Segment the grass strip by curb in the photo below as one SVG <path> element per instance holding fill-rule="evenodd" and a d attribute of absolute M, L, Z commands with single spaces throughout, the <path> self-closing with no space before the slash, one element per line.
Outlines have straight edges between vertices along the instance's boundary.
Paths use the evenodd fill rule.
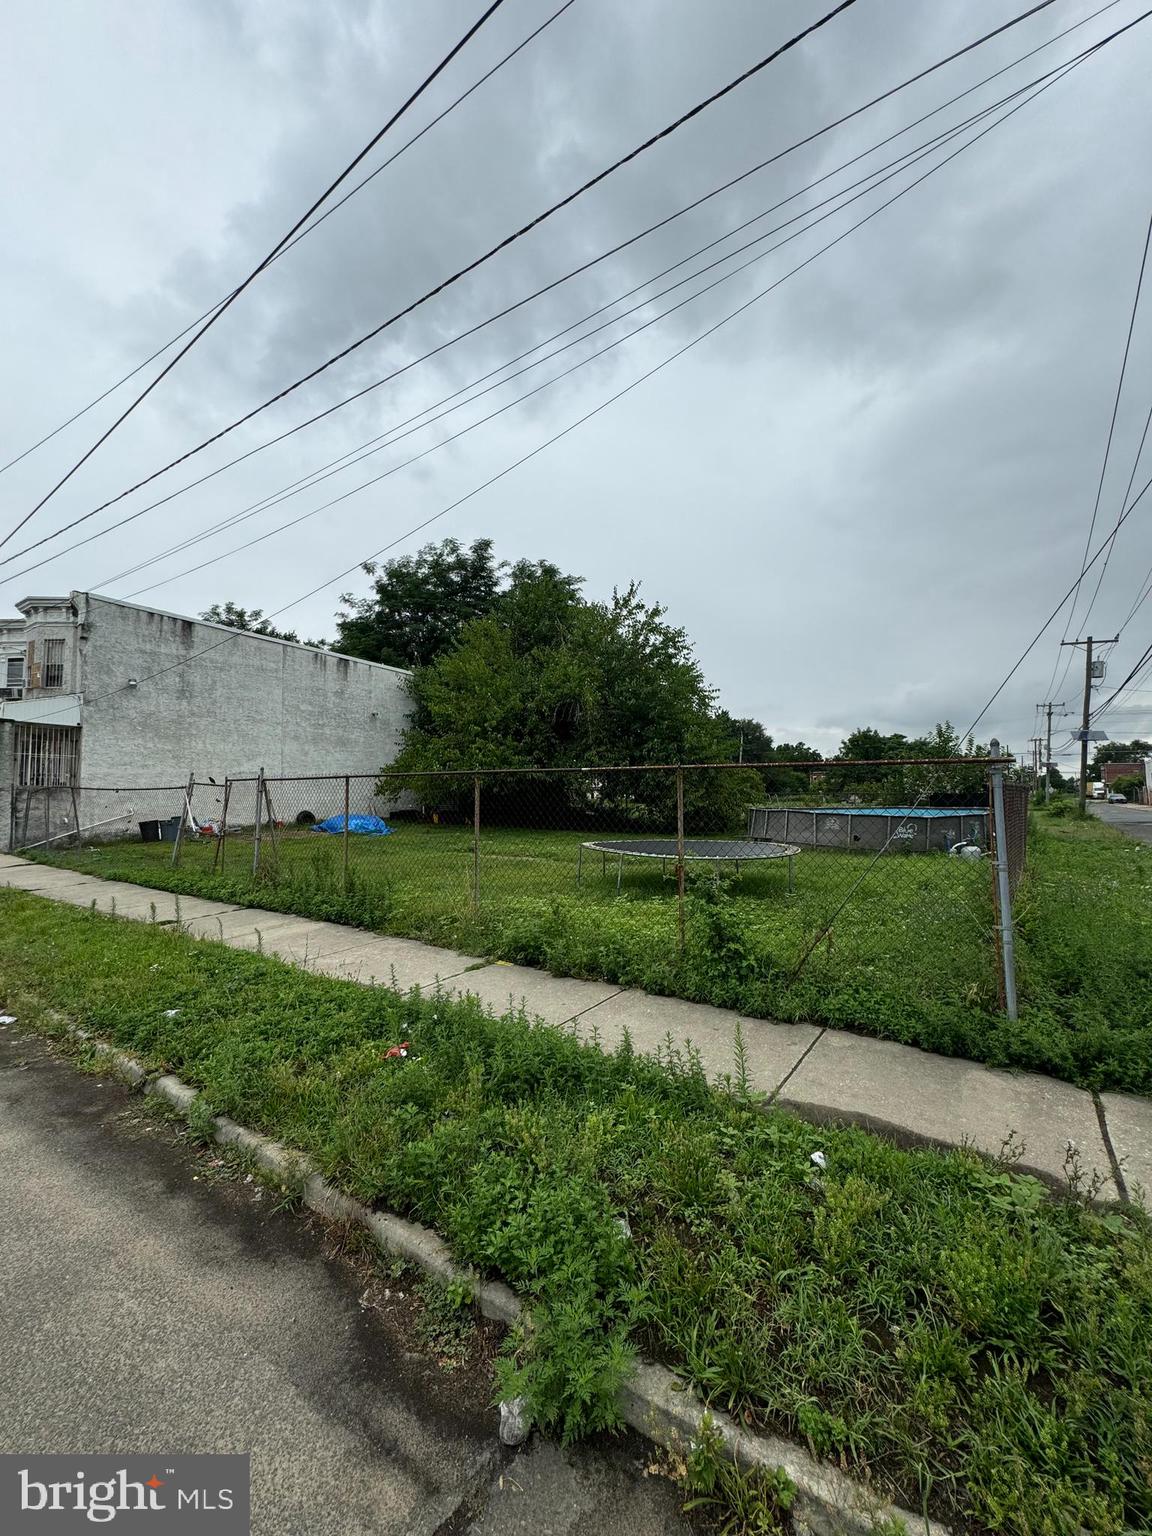
<path fill-rule="evenodd" d="M 948 1527 L 886 1503 L 833 1467 L 819 1464 L 800 1447 L 775 1436 L 760 1436 L 741 1429 L 727 1413 L 706 1406 L 680 1378 L 656 1363 L 638 1363 L 617 1396 L 622 1421 L 658 1445 L 679 1453 L 709 1437 L 718 1439 L 721 1451 L 745 1471 L 783 1470 L 794 1487 L 792 1517 L 814 1536 L 866 1536 L 898 1521 L 924 1536 L 951 1536 Z M 374 1211 L 338 1190 L 301 1154 L 224 1116 L 212 1117 L 213 1136 L 218 1144 L 243 1150 L 316 1213 L 333 1222 L 364 1227 L 386 1255 L 413 1264 L 441 1284 L 464 1286 L 483 1317 L 512 1326 L 526 1315 L 521 1300 L 502 1282 L 485 1280 L 455 1264 L 444 1241 L 431 1230 L 392 1214 Z M 150 1074 L 140 1061 L 74 1027 L 68 1034 L 108 1061 L 113 1070 L 132 1086 L 157 1096 L 187 1118 L 201 1095 L 173 1074 Z"/>

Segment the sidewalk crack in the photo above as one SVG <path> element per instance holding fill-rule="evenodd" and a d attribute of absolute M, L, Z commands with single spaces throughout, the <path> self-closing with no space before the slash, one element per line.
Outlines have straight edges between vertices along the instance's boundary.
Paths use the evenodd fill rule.
<path fill-rule="evenodd" d="M 1098 1092 L 1093 1088 L 1091 1095 L 1096 1114 L 1103 1143 L 1120 1199 L 1123 1203 L 1130 1204 L 1131 1198 L 1123 1174 L 1121 1163 L 1116 1153 L 1107 1122 L 1105 1106 Z"/>
<path fill-rule="evenodd" d="M 560 1027 L 565 1027 L 574 1023 L 589 1013 L 620 996 L 629 989 L 621 987 L 607 997 L 601 999 L 561 1021 Z"/>
<path fill-rule="evenodd" d="M 828 1030 L 829 1026 L 824 1026 L 797 1059 L 772 1092 L 767 1101 L 768 1105 L 774 1104 L 785 1086 L 795 1074 Z"/>

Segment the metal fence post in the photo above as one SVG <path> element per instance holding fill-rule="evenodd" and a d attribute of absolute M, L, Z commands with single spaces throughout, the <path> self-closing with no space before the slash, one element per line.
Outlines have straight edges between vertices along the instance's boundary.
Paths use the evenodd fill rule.
<path fill-rule="evenodd" d="M 682 954 L 685 947 L 685 876 L 684 845 L 684 776 L 682 767 L 677 767 L 675 777 L 676 793 L 677 841 L 677 857 L 676 870 L 677 894 L 678 950 Z"/>
<path fill-rule="evenodd" d="M 349 878 L 349 847 L 350 831 L 349 827 L 350 807 L 350 776 L 346 775 L 344 779 L 344 811 L 342 847 L 342 884 L 344 892 L 347 893 Z"/>
<path fill-rule="evenodd" d="M 273 860 L 273 872 L 275 876 L 279 877 L 279 844 L 277 822 L 268 781 L 265 779 L 263 786 L 265 806 L 267 810 L 268 822 L 268 833 L 271 845 Z"/>
<path fill-rule="evenodd" d="M 1001 766 L 990 769 L 990 780 L 995 848 L 995 881 L 1002 993 L 1002 1000 L 1008 1019 L 1015 1021 L 1018 1017 L 1011 888 L 1004 794 L 1004 770 Z"/>
<path fill-rule="evenodd" d="M 254 878 L 258 875 L 260 863 L 262 826 L 264 811 L 264 770 L 262 765 L 258 771 L 255 801 L 255 817 L 252 873 Z"/>
<path fill-rule="evenodd" d="M 479 904 L 480 850 L 481 806 L 481 788 L 479 775 L 475 775 L 473 781 L 473 833 L 471 903 L 474 910 Z"/>
<path fill-rule="evenodd" d="M 178 865 L 183 842 L 183 837 L 186 820 L 190 820 L 192 815 L 192 799 L 195 783 L 194 773 L 190 773 L 188 783 L 183 798 L 179 823 L 174 843 L 171 863 L 174 868 Z"/>
<path fill-rule="evenodd" d="M 231 788 L 231 780 L 226 777 L 224 787 L 222 814 L 217 833 L 216 845 L 213 858 L 213 874 L 219 866 L 220 873 L 224 872 L 224 853 Z"/>

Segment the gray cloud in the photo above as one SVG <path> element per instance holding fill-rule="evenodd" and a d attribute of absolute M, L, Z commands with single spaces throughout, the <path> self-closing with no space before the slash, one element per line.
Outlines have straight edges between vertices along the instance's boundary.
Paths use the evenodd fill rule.
<path fill-rule="evenodd" d="M 965 725 L 1076 572 L 1087 527 L 1147 212 L 1148 75 L 1152 34 L 1138 28 L 672 367 L 427 534 L 493 535 L 502 554 L 545 556 L 585 575 L 594 594 L 636 576 L 691 632 L 727 707 L 827 748 L 862 721 L 915 732 L 946 715 Z M 214 2 L 197 8 L 63 3 L 47 13 L 27 0 L 12 7 L 5 75 L 5 198 L 21 236 L 0 252 L 10 358 L 3 383 L 4 441 L 20 448 L 222 294 L 268 248 L 461 30 L 458 6 Z M 348 343 L 811 19 L 811 6 L 581 0 L 536 43 L 264 277 L 28 532 L 45 531 L 120 488 Z M 866 0 L 714 110 L 254 426 L 201 457 L 201 473 L 444 339 L 1008 17 L 1013 5 Z M 1039 17 L 340 415 L 18 584 L 29 591 L 92 584 L 267 493 L 495 365 L 804 184 L 1090 10 L 1063 0 Z M 456 499 L 749 297 L 850 222 L 843 214 L 625 347 L 439 454 L 250 552 L 154 592 L 157 604 L 191 612 L 225 596 L 272 610 Z M 544 17 L 546 6 L 511 0 L 410 120 L 413 130 Z M 1152 518 L 1136 514 L 1124 531 L 1092 621 L 1110 634 L 1152 561 Z M 7 525 L 87 443 L 102 417 L 97 412 L 0 481 Z M 1152 328 L 1138 334 L 1101 530 L 1114 518 L 1146 407 Z M 1058 627 L 981 727 L 1022 747 L 1054 658 Z M 427 434 L 243 527 L 252 535 L 428 445 Z M 981 106 L 1138 11 L 1129 0 L 975 99 Z M 331 632 L 332 595 L 291 611 L 302 630 Z M 1117 681 L 1149 639 L 1137 618 L 1114 660 Z M 111 589 L 123 594 L 195 562 L 192 553 Z M 230 549 L 239 533 L 218 535 L 196 558 Z M 451 418 L 445 432 L 484 413 L 480 405 Z"/>

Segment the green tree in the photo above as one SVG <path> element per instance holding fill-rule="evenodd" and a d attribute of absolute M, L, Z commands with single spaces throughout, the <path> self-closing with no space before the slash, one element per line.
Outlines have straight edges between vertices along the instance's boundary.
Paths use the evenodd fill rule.
<path fill-rule="evenodd" d="M 730 748 L 732 760 L 758 764 L 768 761 L 774 754 L 773 739 L 760 722 L 748 717 L 734 718 L 727 711 L 719 710 L 716 716 L 717 723 L 723 732 Z"/>
<path fill-rule="evenodd" d="M 923 800 L 933 805 L 982 805 L 987 801 L 988 791 L 987 770 L 981 766 L 968 767 L 959 761 L 949 761 L 936 768 L 916 767 L 904 770 L 900 776 L 901 795 L 904 800 L 913 801 Z M 976 742 L 972 736 L 963 741 L 949 720 L 937 724 L 929 735 L 907 741 L 904 755 L 918 758 L 962 759 L 966 757 L 987 757 L 990 747 Z"/>
<path fill-rule="evenodd" d="M 1136 798 L 1145 788 L 1144 778 L 1133 775 L 1119 777 L 1109 787 L 1109 791 L 1125 795 L 1130 800 Z"/>
<path fill-rule="evenodd" d="M 667 623 L 663 607 L 645 602 L 634 584 L 601 603 L 584 600 L 579 581 L 547 563 L 518 562 L 488 615 L 464 626 L 457 644 L 413 676 L 414 717 L 395 767 L 400 772 L 482 768 L 579 767 L 726 761 L 727 741 L 686 633 Z M 668 827 L 674 817 L 674 778 L 670 773 L 605 774 L 537 779 L 530 790 L 540 817 Z M 695 832 L 740 824 L 745 803 L 758 797 L 759 781 L 750 773 L 689 774 L 685 808 Z M 524 778 L 486 786 L 487 802 L 513 816 L 529 794 Z"/>
<path fill-rule="evenodd" d="M 882 786 L 891 781 L 892 771 L 883 767 L 858 766 L 860 761 L 869 762 L 907 756 L 907 738 L 902 734 L 885 734 L 874 728 L 860 726 L 849 733 L 844 739 L 835 759 L 831 759 L 824 779 L 829 788 L 842 793 L 851 793 L 864 798 L 884 798 Z M 841 768 L 837 766 L 837 760 L 846 760 L 847 765 Z"/>
<path fill-rule="evenodd" d="M 369 597 L 342 594 L 343 611 L 337 615 L 338 638 L 333 648 L 340 653 L 404 668 L 426 667 L 457 643 L 465 627 L 490 613 L 499 597 L 505 566 L 495 561 L 491 539 L 478 539 L 468 549 L 452 538 L 379 565 L 368 563 L 362 568 L 373 580 Z"/>
<path fill-rule="evenodd" d="M 228 600 L 222 605 L 217 603 L 201 613 L 200 617 L 205 621 L 256 634 L 291 642 L 326 648 L 325 640 L 307 640 L 301 643 L 297 631 L 279 629 L 266 619 L 261 609 L 246 609 Z"/>
<path fill-rule="evenodd" d="M 839 793 L 855 795 L 877 803 L 908 804 L 922 799 L 936 805 L 982 804 L 988 795 L 984 768 L 977 766 L 967 767 L 961 763 L 942 763 L 938 768 L 885 766 L 884 759 L 945 759 L 986 756 L 988 750 L 971 739 L 963 742 L 949 721 L 943 721 L 924 737 L 910 738 L 902 733 L 885 734 L 873 728 L 859 727 L 845 738 L 836 759 L 829 760 L 826 772 L 826 785 Z"/>
<path fill-rule="evenodd" d="M 1101 779 L 1103 775 L 1103 764 L 1122 762 L 1136 762 L 1152 755 L 1152 743 L 1142 739 L 1136 739 L 1128 742 L 1107 742 L 1097 744 L 1089 775 L 1092 779 Z"/>
<path fill-rule="evenodd" d="M 776 745 L 774 749 L 774 759 L 783 762 L 800 762 L 816 764 L 824 761 L 822 754 L 802 741 L 794 743 L 783 742 Z"/>
<path fill-rule="evenodd" d="M 728 759 L 756 766 L 765 795 L 802 795 L 809 786 L 809 774 L 789 767 L 773 767 L 772 763 L 821 762 L 821 753 L 801 742 L 777 744 L 761 723 L 751 718 L 733 718 L 725 711 L 718 711 L 716 720 L 728 743 Z"/>
<path fill-rule="evenodd" d="M 845 737 L 837 756 L 844 759 L 879 760 L 905 756 L 908 739 L 903 733 L 885 734 L 873 728 L 859 727 Z"/>

